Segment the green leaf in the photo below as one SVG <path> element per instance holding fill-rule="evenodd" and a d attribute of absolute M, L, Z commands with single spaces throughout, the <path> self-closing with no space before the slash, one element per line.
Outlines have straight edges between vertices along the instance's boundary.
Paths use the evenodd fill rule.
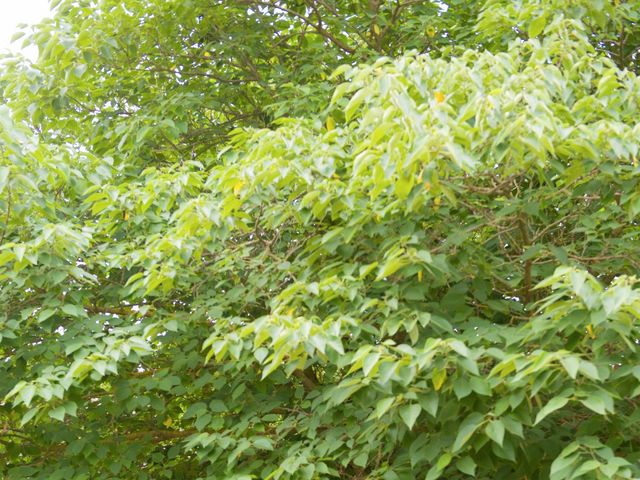
<path fill-rule="evenodd" d="M 382 399 L 377 402 L 375 410 L 372 414 L 373 418 L 381 418 L 389 409 L 393 404 L 395 400 L 395 397 L 388 397 L 383 399 Z"/>
<path fill-rule="evenodd" d="M 395 192 L 399 199 L 406 199 L 413 187 L 414 183 L 412 177 L 406 177 L 402 176 L 395 182 Z"/>
<path fill-rule="evenodd" d="M 44 309 L 39 313 L 38 318 L 38 322 L 43 322 L 47 320 L 49 318 L 56 313 L 56 309 Z"/>
<path fill-rule="evenodd" d="M 580 360 L 579 371 L 584 375 L 594 380 L 600 380 L 600 376 L 598 370 L 596 366 L 590 362 L 585 360 Z"/>
<path fill-rule="evenodd" d="M 405 258 L 391 258 L 381 267 L 377 277 L 376 278 L 376 282 L 390 276 L 403 267 L 408 264 Z"/>
<path fill-rule="evenodd" d="M 407 405 L 403 405 L 399 410 L 399 414 L 406 426 L 411 430 L 420 414 L 422 409 L 420 405 L 416 404 L 411 404 Z"/>
<path fill-rule="evenodd" d="M 25 406 L 29 407 L 34 396 L 36 392 L 36 387 L 31 384 L 26 384 L 19 392 L 19 397 L 25 405 Z"/>
<path fill-rule="evenodd" d="M 504 437 L 505 429 L 504 425 L 500 419 L 495 419 L 487 424 L 485 428 L 485 432 L 489 438 L 490 438 L 499 445 L 503 446 Z"/>
<path fill-rule="evenodd" d="M 599 396 L 591 395 L 586 398 L 580 400 L 581 403 L 592 411 L 601 415 L 605 415 L 607 412 L 606 404 Z"/>
<path fill-rule="evenodd" d="M 379 265 L 377 261 L 370 264 L 366 265 L 360 267 L 359 272 L 359 278 L 362 279 L 364 278 Z"/>
<path fill-rule="evenodd" d="M 255 447 L 259 449 L 264 450 L 273 451 L 274 448 L 273 443 L 269 438 L 263 437 L 253 437 L 252 442 Z"/>
<path fill-rule="evenodd" d="M 368 376 L 372 371 L 378 364 L 380 357 L 380 351 L 374 351 L 367 355 L 363 362 L 362 369 L 364 376 Z"/>
<path fill-rule="evenodd" d="M 14 250 L 15 258 L 17 262 L 21 262 L 23 260 L 26 250 L 26 245 L 22 244 L 19 244 L 14 246 Z"/>
<path fill-rule="evenodd" d="M 469 456 L 465 456 L 456 461 L 456 468 L 461 472 L 471 476 L 475 476 L 475 472 L 477 466 L 474 460 Z"/>
<path fill-rule="evenodd" d="M 571 478 L 578 478 L 586 473 L 590 472 L 597 469 L 602 465 L 600 461 L 594 460 L 588 460 L 581 464 L 573 473 Z"/>
<path fill-rule="evenodd" d="M 439 397 L 435 392 L 428 392 L 430 393 L 423 394 L 418 397 L 418 400 L 422 408 L 433 417 L 435 417 L 438 411 Z"/>
<path fill-rule="evenodd" d="M 218 399 L 213 399 L 209 404 L 209 411 L 213 412 L 214 413 L 220 413 L 228 411 L 228 407 L 226 405 L 223 401 Z"/>
<path fill-rule="evenodd" d="M 211 414 L 204 414 L 206 415 L 199 416 L 194 423 L 195 426 L 198 431 L 201 431 L 208 426 L 212 419 L 213 418 Z"/>
<path fill-rule="evenodd" d="M 453 458 L 451 454 L 447 452 L 441 455 L 436 463 L 427 473 L 425 480 L 435 480 L 439 478 L 442 472 L 450 463 Z"/>
<path fill-rule="evenodd" d="M 11 251 L 7 250 L 3 251 L 5 252 L 0 252 L 0 266 L 1 266 L 7 263 L 15 258 L 15 253 Z"/>
<path fill-rule="evenodd" d="M 565 397 L 553 397 L 538 413 L 535 420 L 534 425 L 539 423 L 547 416 L 553 412 L 563 407 L 568 403 L 569 399 Z"/>
<path fill-rule="evenodd" d="M 580 361 L 578 358 L 571 356 L 568 356 L 561 358 L 561 362 L 568 374 L 572 379 L 575 379 L 577 375 L 580 363 Z"/>
<path fill-rule="evenodd" d="M 438 467 L 434 465 L 434 466 L 430 468 L 430 469 L 425 477 L 425 480 L 436 480 L 440 478 L 442 471 L 443 470 L 436 468 Z"/>
<path fill-rule="evenodd" d="M 418 250 L 416 253 L 416 257 L 426 264 L 430 264 L 433 262 L 433 258 L 430 252 L 425 250 Z"/>
<path fill-rule="evenodd" d="M 352 97 L 347 104 L 344 110 L 345 118 L 348 122 L 352 119 L 355 113 L 360 106 L 364 101 L 368 94 L 367 90 L 363 88 L 357 91 Z"/>
<path fill-rule="evenodd" d="M 458 451 L 466 444 L 477 429 L 481 424 L 484 418 L 483 415 L 477 412 L 473 412 L 468 416 L 465 419 L 460 425 L 454 442 L 452 448 L 452 452 L 454 453 Z"/>
<path fill-rule="evenodd" d="M 531 38 L 536 38 L 544 29 L 546 25 L 546 15 L 541 15 L 536 18 L 530 22 L 528 30 L 528 36 Z"/>
<path fill-rule="evenodd" d="M 25 425 L 40 411 L 40 407 L 34 407 L 27 411 L 22 417 L 20 421 L 20 425 L 21 427 Z"/>
<path fill-rule="evenodd" d="M 358 466 L 362 468 L 366 466 L 367 465 L 368 455 L 366 452 L 361 453 L 355 457 L 353 461 L 354 465 Z"/>
<path fill-rule="evenodd" d="M 79 318 L 87 316 L 86 312 L 83 307 L 79 305 L 69 304 L 64 304 L 61 308 L 62 312 L 70 316 Z"/>
<path fill-rule="evenodd" d="M 445 454 L 441 455 L 436 464 L 436 467 L 441 471 L 445 469 L 450 463 L 452 459 L 452 455 L 448 453 L 443 453 Z"/>
<path fill-rule="evenodd" d="M 66 414 L 75 417 L 77 416 L 77 404 L 73 401 L 67 401 L 63 406 Z"/>
<path fill-rule="evenodd" d="M 61 421 L 63 421 L 66 413 L 64 406 L 58 406 L 48 412 L 49 417 Z"/>

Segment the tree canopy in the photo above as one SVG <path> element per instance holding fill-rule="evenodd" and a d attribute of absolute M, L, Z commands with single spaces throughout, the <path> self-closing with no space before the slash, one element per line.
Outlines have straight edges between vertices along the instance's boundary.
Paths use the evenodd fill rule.
<path fill-rule="evenodd" d="M 638 74 L 640 0 L 489 0 L 485 1 L 357 0 L 53 0 L 54 16 L 29 31 L 24 42 L 40 48 L 35 62 L 16 55 L 2 59 L 0 121 L 0 460 L 0 472 L 6 479 L 382 479 L 640 479 L 640 287 L 640 165 L 640 79 Z"/>

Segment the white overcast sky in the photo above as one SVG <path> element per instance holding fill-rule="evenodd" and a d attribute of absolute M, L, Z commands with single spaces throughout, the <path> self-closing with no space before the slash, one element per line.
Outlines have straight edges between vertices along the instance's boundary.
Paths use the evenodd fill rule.
<path fill-rule="evenodd" d="M 11 45 L 10 38 L 19 30 L 17 25 L 22 23 L 31 24 L 37 23 L 49 14 L 49 0 L 0 0 L 0 52 L 6 52 L 6 49 L 17 50 L 21 47 L 21 39 Z"/>

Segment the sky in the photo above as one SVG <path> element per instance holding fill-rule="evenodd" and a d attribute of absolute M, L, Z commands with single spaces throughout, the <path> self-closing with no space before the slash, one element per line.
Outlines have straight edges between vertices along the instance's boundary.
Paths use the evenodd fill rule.
<path fill-rule="evenodd" d="M 16 51 L 20 48 L 21 39 L 12 44 L 10 41 L 11 37 L 19 30 L 17 25 L 21 23 L 33 24 L 38 22 L 49 14 L 49 0 L 0 0 L 0 52 L 4 52 L 8 49 Z"/>

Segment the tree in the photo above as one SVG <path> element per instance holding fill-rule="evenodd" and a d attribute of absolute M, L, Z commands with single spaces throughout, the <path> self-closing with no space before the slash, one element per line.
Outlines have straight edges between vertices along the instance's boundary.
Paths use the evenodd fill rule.
<path fill-rule="evenodd" d="M 0 130 L 0 440 L 3 476 L 9 479 L 274 479 L 639 478 L 639 352 L 640 183 L 639 148 L 640 81 L 636 73 L 638 2 L 546 1 L 429 2 L 241 1 L 59 1 L 54 19 L 40 25 L 26 40 L 40 46 L 38 61 L 5 58 Z"/>

